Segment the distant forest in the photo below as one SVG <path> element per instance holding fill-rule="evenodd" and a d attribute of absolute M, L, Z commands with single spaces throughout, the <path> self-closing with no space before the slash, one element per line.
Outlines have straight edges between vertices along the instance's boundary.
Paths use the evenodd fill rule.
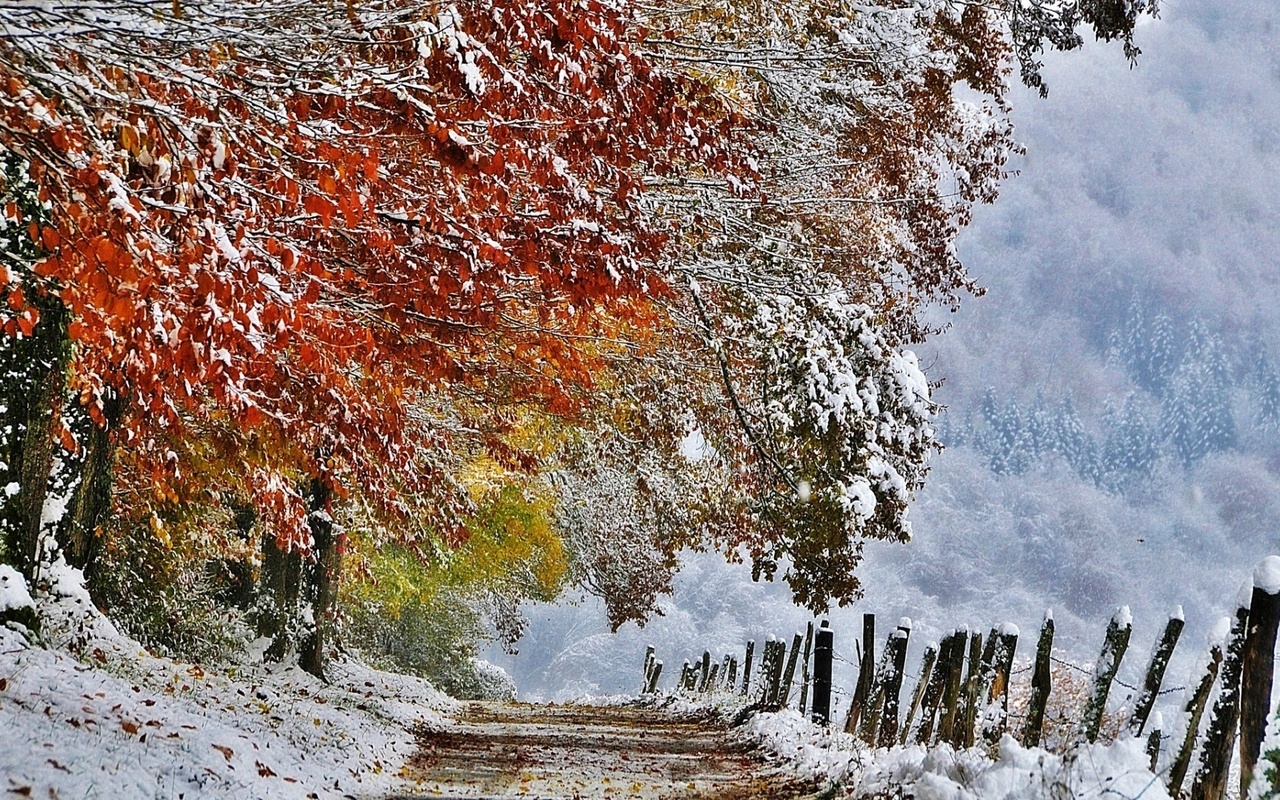
<path fill-rule="evenodd" d="M 945 414 L 940 422 L 940 440 L 947 446 L 971 446 L 983 455 L 990 470 L 1000 475 L 1021 474 L 1052 458 L 1060 458 L 1081 478 L 1111 492 L 1122 493 L 1141 485 L 1163 462 L 1190 468 L 1211 454 L 1231 450 L 1264 451 L 1275 446 L 1280 428 L 1280 372 L 1263 344 L 1233 349 L 1226 345 L 1223 333 L 1201 318 L 1181 319 L 1149 298 L 1134 293 L 1119 323 L 1109 326 L 1102 338 L 1106 360 L 1129 378 L 1128 393 L 1108 399 L 1097 416 L 1082 416 L 1070 393 L 1051 399 L 1038 390 L 1030 397 L 988 386 L 976 408 Z"/>

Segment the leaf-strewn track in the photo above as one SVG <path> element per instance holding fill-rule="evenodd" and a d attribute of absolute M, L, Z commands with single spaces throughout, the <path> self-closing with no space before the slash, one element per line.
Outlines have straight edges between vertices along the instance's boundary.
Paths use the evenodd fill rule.
<path fill-rule="evenodd" d="M 718 722 L 704 719 L 694 720 L 661 710 L 643 708 L 471 703 L 461 717 L 459 726 L 443 733 L 423 733 L 419 755 L 411 760 L 404 774 L 414 788 L 393 799 L 524 797 L 550 799 L 626 798 L 791 799 L 811 796 L 817 787 L 792 776 Z"/>

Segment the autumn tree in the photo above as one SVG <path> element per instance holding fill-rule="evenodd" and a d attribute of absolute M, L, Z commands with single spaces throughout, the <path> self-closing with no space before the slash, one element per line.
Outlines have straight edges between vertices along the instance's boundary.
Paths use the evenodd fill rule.
<path fill-rule="evenodd" d="M 14 216 L 43 251 L 27 279 L 6 274 L 7 330 L 16 337 L 60 322 L 33 301 L 48 295 L 64 316 L 72 349 L 69 383 L 99 427 L 110 427 L 108 401 L 121 398 L 114 441 L 127 449 L 131 472 L 150 486 L 127 512 L 143 516 L 206 487 L 187 484 L 189 441 L 203 434 L 248 441 L 269 457 L 248 460 L 240 483 L 261 524 L 286 551 L 310 552 L 333 500 L 356 488 L 389 520 L 425 513 L 456 534 L 464 499 L 432 494 L 445 485 L 421 451 L 448 445 L 415 410 L 438 392 L 479 392 L 500 373 L 504 390 L 535 399 L 556 413 L 571 414 L 592 377 L 591 352 L 576 343 L 597 333 L 595 308 L 649 296 L 647 270 L 667 236 L 644 211 L 644 176 L 744 171 L 730 152 L 733 119 L 699 83 L 657 69 L 628 44 L 634 21 L 626 9 L 598 3 L 479 2 L 460 7 L 410 4 L 135 4 L 107 8 L 91 3 L 9 9 L 0 23 L 0 76 L 8 86 L 0 106 L 0 146 L 26 164 L 48 211 L 47 219 Z M 23 564 L 33 561 L 34 541 L 22 542 Z"/>

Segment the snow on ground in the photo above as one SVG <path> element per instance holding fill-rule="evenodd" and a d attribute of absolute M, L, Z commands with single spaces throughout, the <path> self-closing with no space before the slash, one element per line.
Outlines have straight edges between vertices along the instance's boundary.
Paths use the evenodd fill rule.
<path fill-rule="evenodd" d="M 748 722 L 748 732 L 766 748 L 795 765 L 807 777 L 839 783 L 850 796 L 913 797 L 917 800 L 1004 800 L 1008 798 L 1050 797 L 1080 800 L 1139 798 L 1146 800 L 1169 800 L 1162 780 L 1150 771 L 1141 739 L 1122 739 L 1112 744 L 1080 744 L 1062 756 L 1037 748 L 1023 748 L 1010 734 L 1002 737 L 994 757 L 981 747 L 958 751 L 945 744 L 927 748 L 914 744 L 873 750 L 847 734 L 816 726 L 793 710 L 757 715 Z"/>
<path fill-rule="evenodd" d="M 50 571 L 51 596 L 39 598 L 44 640 L 33 642 L 15 626 L 0 626 L 0 787 L 0 791 L 41 798 L 161 798 L 177 800 L 375 797 L 395 786 L 403 761 L 416 750 L 415 728 L 444 726 L 454 703 L 421 680 L 372 670 L 349 660 L 333 663 L 328 685 L 297 669 L 242 665 L 215 671 L 154 656 L 120 633 L 90 603 L 77 573 L 61 564 Z"/>

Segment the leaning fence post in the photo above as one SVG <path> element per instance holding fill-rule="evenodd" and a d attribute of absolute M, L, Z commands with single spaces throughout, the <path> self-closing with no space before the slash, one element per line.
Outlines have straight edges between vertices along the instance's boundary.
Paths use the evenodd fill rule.
<path fill-rule="evenodd" d="M 1260 754 L 1267 727 L 1267 717 L 1270 712 L 1277 632 L 1277 626 L 1280 621 L 1280 557 L 1270 556 L 1255 566 L 1249 625 L 1242 661 L 1240 737 L 1241 795 L 1245 799 Z"/>
<path fill-rule="evenodd" d="M 1041 738 L 1045 711 L 1052 684 L 1051 673 L 1051 659 L 1054 634 L 1054 622 L 1051 609 L 1045 615 L 1037 645 L 1036 657 L 1032 680 L 1028 712 L 1022 738 L 1023 746 L 1029 748 L 1039 746 Z"/>
<path fill-rule="evenodd" d="M 741 688 L 741 694 L 747 695 L 749 692 L 750 679 L 753 659 L 755 644 L 754 640 L 747 640 L 743 665 L 743 676 Z"/>
<path fill-rule="evenodd" d="M 939 709 L 942 703 L 944 690 L 949 680 L 949 669 L 958 637 L 954 632 L 942 639 L 938 647 L 936 665 L 925 691 L 920 723 L 915 739 L 917 743 L 928 746 L 931 742 L 933 736 L 935 721 L 939 715 Z"/>
<path fill-rule="evenodd" d="M 652 694 L 656 693 L 658 683 L 663 667 L 663 661 L 655 658 L 650 672 L 648 685 L 646 688 L 646 694 Z"/>
<path fill-rule="evenodd" d="M 875 663 L 874 655 L 875 643 L 875 614 L 865 613 L 863 617 L 863 627 L 862 650 L 859 662 L 859 674 L 844 727 L 844 732 L 852 734 L 857 732 L 860 719 L 869 701 L 873 686 Z"/>
<path fill-rule="evenodd" d="M 1191 794 L 1192 800 L 1222 800 L 1225 796 L 1226 782 L 1240 714 L 1240 692 L 1242 660 L 1250 617 L 1249 594 L 1244 594 L 1232 624 L 1224 654 L 1219 693 L 1201 753 L 1201 762 L 1194 779 Z"/>
<path fill-rule="evenodd" d="M 1178 798 L 1182 793 L 1182 785 L 1192 757 L 1200 723 L 1223 657 L 1221 645 L 1215 644 L 1211 647 L 1207 669 L 1190 700 L 1186 703 L 1185 710 L 1189 716 L 1183 742 L 1171 769 L 1168 785 L 1168 791 L 1171 797 Z"/>
<path fill-rule="evenodd" d="M 907 648 L 911 626 L 910 618 L 904 618 L 898 628 L 891 637 L 888 644 L 889 668 L 883 683 L 883 694 L 884 698 L 877 743 L 878 747 L 889 747 L 896 743 L 898 734 L 899 714 L 899 700 L 906 660 Z"/>
<path fill-rule="evenodd" d="M 1136 703 L 1128 725 L 1133 736 L 1141 736 L 1160 689 L 1166 669 L 1185 624 L 1182 606 L 1180 604 L 1170 616 L 1166 626 L 1154 650 L 1146 673 L 1142 690 Z"/>
<path fill-rule="evenodd" d="M 905 630 L 909 630 L 911 622 L 909 618 L 902 618 L 899 627 L 887 637 L 885 648 L 871 679 L 869 692 L 864 700 L 864 709 L 858 735 L 869 745 L 876 746 L 885 703 L 885 694 L 886 682 L 891 672 L 894 657 L 893 644 L 895 637 Z"/>
<path fill-rule="evenodd" d="M 735 690 L 738 668 L 738 663 L 736 657 L 730 657 L 727 675 L 726 691 L 731 693 Z"/>
<path fill-rule="evenodd" d="M 1128 606 L 1122 606 L 1113 614 L 1106 631 L 1103 647 L 1095 667 L 1093 690 L 1084 712 L 1082 723 L 1082 731 L 1086 740 L 1091 743 L 1096 742 L 1110 689 L 1127 648 L 1132 633 L 1132 619 Z"/>
<path fill-rule="evenodd" d="M 769 634 L 765 641 L 761 656 L 759 684 L 760 684 L 759 701 L 763 706 L 767 706 L 770 698 L 774 656 L 775 652 L 774 648 L 775 638 L 774 634 Z"/>
<path fill-rule="evenodd" d="M 815 635 L 814 644 L 812 716 L 813 721 L 823 725 L 829 725 L 833 644 L 833 633 L 827 620 L 823 620 Z"/>
<path fill-rule="evenodd" d="M 810 665 L 812 653 L 812 644 L 814 629 L 812 620 L 807 625 L 803 648 L 801 690 L 798 709 L 802 716 L 805 712 L 810 689 L 811 675 Z"/>
<path fill-rule="evenodd" d="M 781 681 L 786 658 L 786 641 L 779 639 L 774 642 L 775 655 L 771 665 L 769 706 L 773 711 L 781 707 L 783 701 L 781 697 L 782 688 Z"/>
<path fill-rule="evenodd" d="M 800 650 L 803 642 L 803 635 L 798 632 L 794 635 L 790 654 L 787 661 L 777 702 L 779 706 L 784 707 L 788 705 L 790 694 Z"/>
<path fill-rule="evenodd" d="M 926 690 L 931 682 L 934 664 L 937 657 L 938 650 L 933 646 L 928 646 L 924 652 L 920 674 L 913 694 L 911 703 L 899 737 L 899 744 L 905 744 L 912 726 L 915 717 L 920 708 Z"/>

